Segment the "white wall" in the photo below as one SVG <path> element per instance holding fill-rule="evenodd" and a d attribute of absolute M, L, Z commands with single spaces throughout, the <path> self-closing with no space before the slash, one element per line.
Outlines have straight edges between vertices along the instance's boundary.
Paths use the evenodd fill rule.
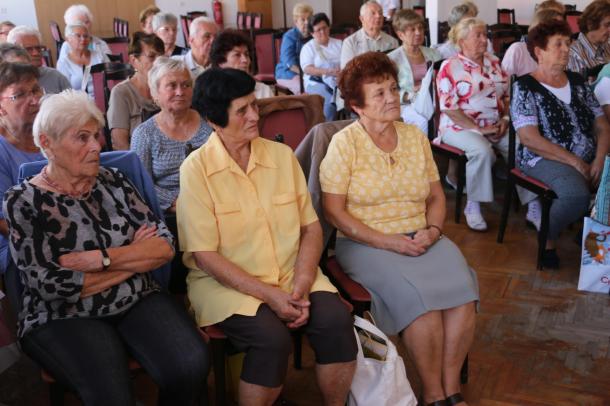
<path fill-rule="evenodd" d="M 529 25 L 533 17 L 535 4 L 540 2 L 540 0 L 498 0 L 498 8 L 504 8 L 515 9 L 515 19 L 520 24 Z M 576 10 L 582 11 L 593 0 L 565 0 L 561 3 L 568 4 L 576 4 Z"/>
<path fill-rule="evenodd" d="M 27 25 L 38 29 L 36 12 L 34 0 L 0 0 L 0 21 L 9 20 L 18 25 Z"/>
<path fill-rule="evenodd" d="M 332 23 L 332 11 L 331 0 L 310 0 L 305 2 L 313 8 L 314 13 L 323 12 L 327 15 Z M 272 0 L 273 26 L 275 28 L 280 28 L 284 26 L 283 15 L 282 0 Z M 286 6 L 286 25 L 290 28 L 292 25 L 292 10 L 295 4 L 304 0 L 285 0 Z M 338 2 L 342 0 L 334 0 Z"/>
<path fill-rule="evenodd" d="M 446 21 L 451 9 L 456 5 L 461 4 L 464 0 L 426 0 L 426 15 L 429 20 L 431 35 L 431 40 L 432 44 L 437 43 L 437 33 L 438 21 Z M 499 0 L 473 0 L 479 9 L 479 13 L 478 17 L 488 24 L 493 24 L 497 22 L 497 11 Z M 513 3 L 514 3 L 520 0 L 504 0 Z"/>

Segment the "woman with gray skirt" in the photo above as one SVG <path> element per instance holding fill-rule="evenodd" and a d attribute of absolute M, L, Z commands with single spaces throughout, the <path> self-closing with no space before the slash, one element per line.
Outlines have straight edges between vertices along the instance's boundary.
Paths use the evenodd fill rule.
<path fill-rule="evenodd" d="M 435 406 L 465 404 L 460 393 L 459 371 L 473 340 L 475 321 L 475 305 L 479 298 L 476 275 L 468 266 L 459 249 L 447 238 L 443 238 L 442 229 L 445 216 L 445 199 L 427 137 L 415 126 L 400 122 L 400 102 L 396 66 L 384 53 L 368 52 L 350 61 L 340 75 L 338 86 L 346 102 L 358 115 L 360 119 L 334 135 L 320 169 L 324 211 L 328 221 L 338 229 L 336 248 L 337 258 L 347 274 L 366 288 L 372 295 L 372 312 L 380 328 L 388 334 L 399 334 L 416 366 L 423 383 L 423 396 L 425 403 Z"/>

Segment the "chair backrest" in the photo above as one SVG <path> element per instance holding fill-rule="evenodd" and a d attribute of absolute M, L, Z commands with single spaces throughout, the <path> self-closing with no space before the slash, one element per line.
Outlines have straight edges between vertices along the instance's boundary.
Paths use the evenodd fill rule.
<path fill-rule="evenodd" d="M 183 35 L 185 46 L 190 48 L 189 39 L 190 31 L 189 33 L 189 28 L 190 22 L 193 20 L 187 15 L 180 15 L 180 24 Z"/>
<path fill-rule="evenodd" d="M 94 90 L 94 100 L 98 108 L 104 113 L 107 111 L 110 94 L 112 88 L 121 81 L 127 79 L 133 72 L 131 65 L 113 62 L 92 65 L 91 72 Z"/>
<path fill-rule="evenodd" d="M 128 38 L 129 36 L 129 22 L 126 20 L 117 17 L 113 17 L 113 30 L 115 37 L 119 37 Z"/>
<path fill-rule="evenodd" d="M 509 9 L 503 8 L 497 10 L 497 23 L 514 24 L 515 22 L 515 10 L 513 9 Z"/>
<path fill-rule="evenodd" d="M 237 14 L 236 21 L 236 25 L 238 30 L 243 30 L 247 28 L 246 25 L 245 18 L 247 13 L 238 11 Z"/>
<path fill-rule="evenodd" d="M 278 64 L 280 59 L 281 45 L 284 32 L 279 31 L 275 31 L 273 35 L 273 64 L 274 66 Z"/>
<path fill-rule="evenodd" d="M 511 44 L 520 40 L 521 36 L 520 30 L 511 29 L 506 31 L 489 31 L 488 35 L 492 43 L 493 48 L 496 55 L 501 59 L 503 55 Z"/>
<path fill-rule="evenodd" d="M 431 141 L 438 136 L 438 132 L 440 121 L 440 106 L 438 94 L 438 90 L 436 87 L 436 78 L 442 64 L 445 60 L 440 60 L 432 63 L 433 71 L 433 75 L 430 86 L 429 90 L 434 104 L 434 113 L 428 123 L 428 137 L 430 141 Z"/>
<path fill-rule="evenodd" d="M 253 28 L 253 15 L 250 13 L 245 13 L 244 20 L 244 27 L 245 29 L 249 29 Z"/>
<path fill-rule="evenodd" d="M 262 13 L 252 13 L 252 20 L 253 18 L 252 24 L 252 28 L 257 29 L 261 29 L 262 27 L 263 16 Z"/>
<path fill-rule="evenodd" d="M 104 41 L 107 43 L 110 50 L 113 55 L 121 55 L 122 59 L 120 62 L 126 62 L 129 60 L 128 55 L 129 42 L 129 38 L 125 37 L 113 37 L 111 38 L 104 38 Z"/>
<path fill-rule="evenodd" d="M 425 6 L 414 6 L 413 9 L 414 11 L 423 17 L 426 17 Z"/>
<path fill-rule="evenodd" d="M 576 11 L 576 4 L 564 4 L 565 10 L 568 11 Z"/>
<path fill-rule="evenodd" d="M 275 30 L 271 29 L 262 29 L 253 31 L 256 65 L 258 74 L 274 75 L 275 71 L 274 57 L 274 36 Z"/>
<path fill-rule="evenodd" d="M 64 41 L 58 24 L 54 21 L 50 21 L 49 23 L 51 34 L 56 46 L 56 55 L 57 59 L 59 59 L 60 51 L 62 45 Z"/>
<path fill-rule="evenodd" d="M 578 20 L 579 21 L 582 14 L 582 12 L 580 11 L 572 10 L 570 11 L 566 11 L 565 16 L 566 21 L 570 27 L 570 30 L 571 28 L 573 34 L 579 33 L 580 32 L 580 28 L 578 24 Z"/>

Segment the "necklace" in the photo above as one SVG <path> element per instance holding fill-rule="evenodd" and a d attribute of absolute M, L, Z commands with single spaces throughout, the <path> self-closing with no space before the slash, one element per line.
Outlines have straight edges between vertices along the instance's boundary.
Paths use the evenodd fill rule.
<path fill-rule="evenodd" d="M 50 178 L 47 171 L 48 166 L 44 166 L 41 172 L 41 176 L 45 183 L 50 186 L 56 190 L 61 194 L 67 195 L 73 198 L 78 199 L 84 199 L 88 198 L 91 192 L 91 189 L 85 192 L 70 192 L 61 187 L 61 186 L 52 180 Z"/>

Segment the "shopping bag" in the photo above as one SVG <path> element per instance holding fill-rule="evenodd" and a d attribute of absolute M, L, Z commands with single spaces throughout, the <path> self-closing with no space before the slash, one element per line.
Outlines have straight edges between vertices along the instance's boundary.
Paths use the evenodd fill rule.
<path fill-rule="evenodd" d="M 595 202 L 591 216 L 595 221 L 606 225 L 610 225 L 610 155 L 607 155 L 605 159 L 604 167 L 596 197 Z"/>
<path fill-rule="evenodd" d="M 430 120 L 434 114 L 435 109 L 430 91 L 429 91 L 432 79 L 433 73 L 433 67 L 431 66 L 422 80 L 420 87 L 420 90 L 417 94 L 412 104 L 415 111 L 427 120 Z"/>
<path fill-rule="evenodd" d="M 414 406 L 418 403 L 407 378 L 403 360 L 398 354 L 395 347 L 385 334 L 372 323 L 355 315 L 354 320 L 354 331 L 358 345 L 357 364 L 356 369 L 348 397 L 348 406 Z"/>
<path fill-rule="evenodd" d="M 578 286 L 578 290 L 603 293 L 609 294 L 610 290 L 610 226 L 598 222 L 586 216 L 583 229 L 582 254 L 582 258 Z"/>

